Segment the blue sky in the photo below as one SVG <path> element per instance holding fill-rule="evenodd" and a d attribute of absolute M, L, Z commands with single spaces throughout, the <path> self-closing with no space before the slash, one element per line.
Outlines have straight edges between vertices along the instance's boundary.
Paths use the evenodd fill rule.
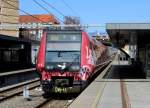
<path fill-rule="evenodd" d="M 104 25 L 105 23 L 116 22 L 137 22 L 143 22 L 145 23 L 150 22 L 150 0 L 64 0 L 75 12 L 72 11 L 67 7 L 65 5 L 62 1 L 63 0 L 45 0 L 48 2 L 60 11 L 65 15 L 75 16 L 79 16 L 81 19 L 82 24 L 99 24 Z M 48 13 L 31 0 L 20 0 L 20 7 L 21 9 L 26 11 L 31 14 L 39 14 L 43 13 L 47 14 Z M 50 7 L 46 6 L 45 4 L 40 1 L 42 0 L 36 0 L 39 2 L 53 13 L 54 15 L 63 20 L 63 16 L 58 13 Z M 102 29 L 104 28 L 98 28 L 98 30 Z M 23 14 L 25 13 L 21 13 L 19 14 Z"/>

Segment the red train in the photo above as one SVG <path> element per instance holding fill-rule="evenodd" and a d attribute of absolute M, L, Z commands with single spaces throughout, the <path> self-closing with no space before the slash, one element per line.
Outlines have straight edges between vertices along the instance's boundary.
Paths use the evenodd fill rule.
<path fill-rule="evenodd" d="M 37 64 L 36 66 L 41 78 L 41 82 L 43 90 L 46 93 L 54 92 L 61 93 L 70 93 L 79 92 L 83 90 L 87 84 L 88 81 L 94 73 L 94 69 L 96 65 L 105 61 L 107 56 L 107 48 L 99 42 L 93 41 L 95 40 L 90 40 L 89 36 L 84 31 L 80 30 L 52 30 L 54 31 L 50 31 L 44 32 L 43 36 L 41 40 L 39 52 L 37 58 Z"/>

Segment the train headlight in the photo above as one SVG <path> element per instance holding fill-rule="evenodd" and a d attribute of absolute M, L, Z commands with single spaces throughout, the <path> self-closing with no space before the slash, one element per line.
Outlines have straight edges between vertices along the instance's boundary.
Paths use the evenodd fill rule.
<path fill-rule="evenodd" d="M 74 65 L 70 67 L 71 69 L 71 70 L 75 71 L 79 71 L 80 70 L 80 66 L 78 65 Z"/>

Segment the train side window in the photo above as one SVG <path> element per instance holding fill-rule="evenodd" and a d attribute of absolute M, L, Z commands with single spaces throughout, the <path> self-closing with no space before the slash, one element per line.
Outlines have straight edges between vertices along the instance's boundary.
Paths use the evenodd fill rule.
<path fill-rule="evenodd" d="M 94 55 L 94 51 L 92 50 L 94 50 L 93 45 L 90 41 L 90 48 L 92 51 L 92 57 Z"/>
<path fill-rule="evenodd" d="M 90 41 L 90 45 L 89 46 L 92 52 L 92 56 L 94 60 L 94 63 L 96 63 L 96 55 L 94 51 L 94 46 Z"/>

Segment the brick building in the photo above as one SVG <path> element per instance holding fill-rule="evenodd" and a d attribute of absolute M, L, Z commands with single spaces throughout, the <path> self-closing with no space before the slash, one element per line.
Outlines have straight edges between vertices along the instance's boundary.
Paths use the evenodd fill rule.
<path fill-rule="evenodd" d="M 0 1 L 0 34 L 5 35 L 16 37 L 19 37 L 19 30 L 15 28 L 12 28 L 8 27 L 8 25 L 13 24 L 18 24 L 19 22 L 19 13 L 17 9 L 19 7 L 19 3 L 18 0 L 5 0 L 5 2 L 1 0 Z"/>
<path fill-rule="evenodd" d="M 53 15 L 41 14 L 39 15 L 31 15 L 33 16 L 25 15 L 20 15 L 19 19 L 19 23 L 21 24 L 23 28 L 21 29 L 20 30 L 20 34 L 21 38 L 29 39 L 34 40 L 40 40 L 41 37 L 44 29 L 43 27 L 40 27 L 40 25 L 45 24 L 59 24 L 59 23 Z M 29 27 L 26 27 L 26 25 L 29 25 Z"/>
<path fill-rule="evenodd" d="M 41 14 L 39 15 L 31 15 L 33 16 L 25 15 L 20 15 L 19 20 L 20 25 L 22 25 L 22 28 L 18 31 L 20 31 L 20 34 L 19 35 L 21 39 L 30 40 L 31 40 L 31 58 L 32 64 L 35 64 L 36 60 L 37 53 L 39 48 L 39 42 L 42 36 L 43 32 L 44 28 L 45 29 L 44 27 L 40 27 L 41 25 L 46 24 L 59 24 L 59 23 L 55 18 L 53 15 Z"/>

